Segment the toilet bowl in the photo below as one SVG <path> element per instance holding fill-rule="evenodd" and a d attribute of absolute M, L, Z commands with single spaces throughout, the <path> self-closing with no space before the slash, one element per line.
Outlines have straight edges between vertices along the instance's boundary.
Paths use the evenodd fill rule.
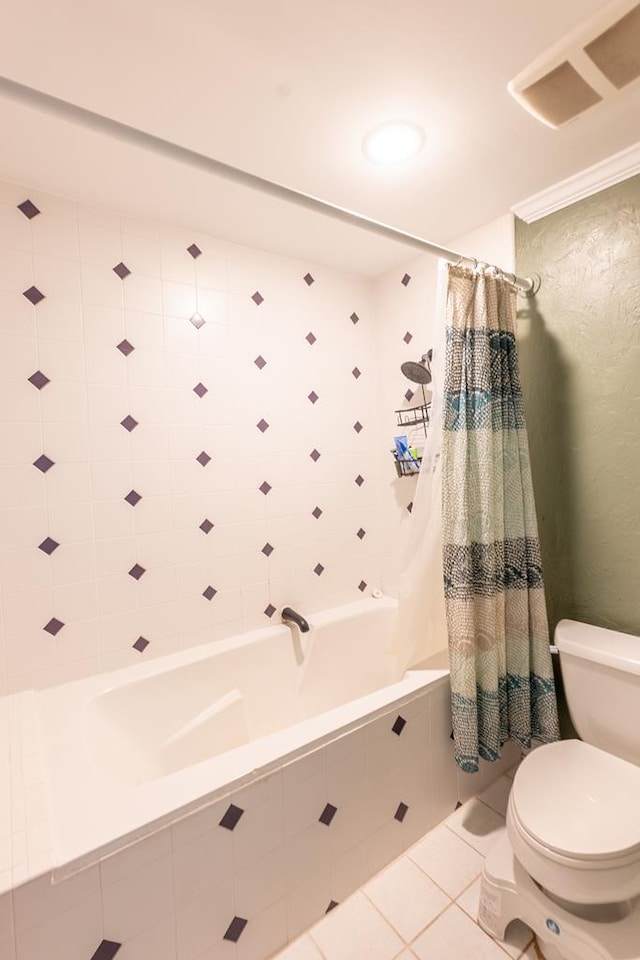
<path fill-rule="evenodd" d="M 640 768 L 579 740 L 557 742 L 535 750 L 524 760 L 515 776 L 507 810 L 507 831 L 514 854 L 531 877 L 548 892 L 566 901 L 582 904 L 599 904 L 626 901 L 640 895 Z"/>
<path fill-rule="evenodd" d="M 583 740 L 569 740 L 542 746 L 531 752 L 516 772 L 507 807 L 507 835 L 484 862 L 478 922 L 496 939 L 503 939 L 509 922 L 519 918 L 532 928 L 548 960 L 640 960 L 640 638 L 569 621 L 560 621 L 555 634 L 571 719 Z"/>

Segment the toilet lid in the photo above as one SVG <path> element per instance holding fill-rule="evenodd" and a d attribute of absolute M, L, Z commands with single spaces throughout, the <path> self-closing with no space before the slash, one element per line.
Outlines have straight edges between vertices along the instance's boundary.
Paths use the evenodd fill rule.
<path fill-rule="evenodd" d="M 526 832 L 545 847 L 571 858 L 590 860 L 609 859 L 640 852 L 640 768 L 581 741 L 572 740 L 557 742 L 534 750 L 522 763 L 515 776 L 511 799 L 517 819 Z"/>

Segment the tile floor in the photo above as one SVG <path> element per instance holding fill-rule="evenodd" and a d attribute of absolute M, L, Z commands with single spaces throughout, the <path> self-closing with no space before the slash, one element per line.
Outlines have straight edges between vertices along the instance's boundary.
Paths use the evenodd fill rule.
<path fill-rule="evenodd" d="M 522 924 L 511 924 L 507 942 L 500 945 L 487 936 L 476 923 L 481 871 L 484 857 L 505 829 L 505 812 L 512 778 L 508 775 L 500 778 L 479 796 L 466 803 L 359 890 L 328 914 L 303 936 L 277 955 L 273 960 L 437 960 L 539 960 L 530 930 Z"/>

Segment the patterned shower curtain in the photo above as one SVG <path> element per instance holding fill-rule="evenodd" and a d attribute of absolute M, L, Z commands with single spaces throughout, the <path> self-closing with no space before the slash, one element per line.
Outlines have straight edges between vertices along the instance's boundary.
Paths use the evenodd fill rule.
<path fill-rule="evenodd" d="M 502 745 L 510 739 L 527 748 L 533 738 L 546 743 L 559 738 L 556 698 L 549 645 L 544 589 L 515 336 L 516 288 L 505 278 L 451 264 L 448 269 L 442 463 L 443 543 L 444 586 L 451 673 L 453 728 L 456 760 L 462 771 L 477 771 L 479 759 L 499 760 Z"/>

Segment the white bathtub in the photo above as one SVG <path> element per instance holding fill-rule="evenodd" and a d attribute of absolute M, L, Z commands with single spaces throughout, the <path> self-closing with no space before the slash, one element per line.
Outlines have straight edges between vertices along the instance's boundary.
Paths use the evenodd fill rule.
<path fill-rule="evenodd" d="M 103 675 L 52 688 L 34 695 L 49 783 L 55 864 L 61 877 L 77 870 L 310 751 L 416 697 L 427 685 L 447 682 L 448 669 L 412 670 L 399 680 L 394 676 L 395 660 L 388 652 L 397 604 L 386 598 L 366 600 L 310 616 L 311 631 L 303 635 L 282 624 Z"/>

